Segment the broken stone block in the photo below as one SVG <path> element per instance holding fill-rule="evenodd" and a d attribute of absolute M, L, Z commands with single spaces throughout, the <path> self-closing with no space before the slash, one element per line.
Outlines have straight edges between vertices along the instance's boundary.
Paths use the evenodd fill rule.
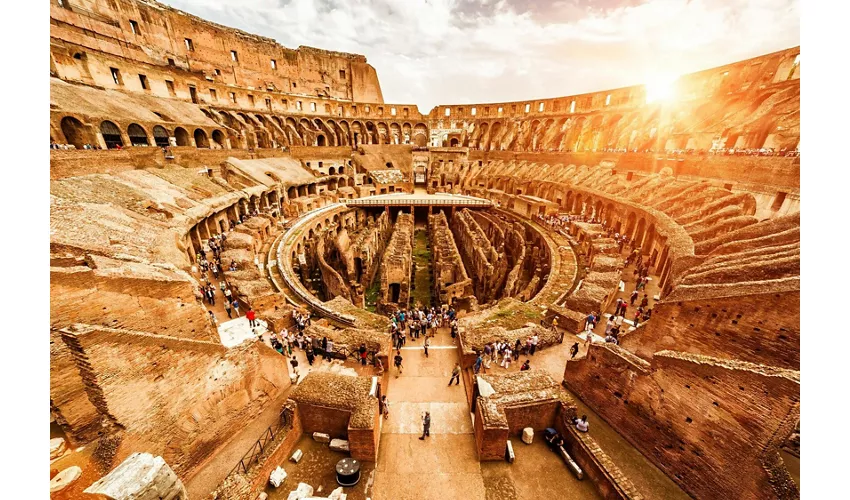
<path fill-rule="evenodd" d="M 182 482 L 162 457 L 137 452 L 133 454 L 108 474 L 87 488 L 84 492 L 95 495 L 99 495 L 112 500 L 125 500 L 132 499 L 136 500 L 186 498 L 187 494 Z"/>
<path fill-rule="evenodd" d="M 303 500 L 308 497 L 312 496 L 314 491 L 313 487 L 308 484 L 304 483 L 299 483 L 296 490 L 291 491 L 286 500 Z"/>
<path fill-rule="evenodd" d="M 257 498 L 257 500 L 267 500 L 268 498 L 268 494 L 264 492 L 261 492 Z"/>
<path fill-rule="evenodd" d="M 290 458 L 291 462 L 297 463 L 300 461 L 303 456 L 303 452 L 299 449 L 297 449 Z"/>
<path fill-rule="evenodd" d="M 50 459 L 52 460 L 59 457 L 63 455 L 66 450 L 66 444 L 64 439 L 61 437 L 50 439 Z"/>
<path fill-rule="evenodd" d="M 330 442 L 330 449 L 334 451 L 349 452 L 349 443 L 347 440 L 337 439 L 332 439 Z"/>
<path fill-rule="evenodd" d="M 527 444 L 532 444 L 533 440 L 534 432 L 532 428 L 528 427 L 527 427 L 523 429 L 522 437 L 522 441 Z"/>
<path fill-rule="evenodd" d="M 50 493 L 53 493 L 62 490 L 78 479 L 82 472 L 81 468 L 77 466 L 72 466 L 65 469 L 51 479 L 50 484 Z"/>
<path fill-rule="evenodd" d="M 275 488 L 279 487 L 283 483 L 287 476 L 286 471 L 282 467 L 278 466 L 270 475 L 270 482 Z"/>
<path fill-rule="evenodd" d="M 313 439 L 318 442 L 323 443 L 329 443 L 331 439 L 329 435 L 325 433 L 315 432 L 313 434 Z"/>
<path fill-rule="evenodd" d="M 343 492 L 343 488 L 341 487 L 337 487 L 339 488 L 334 489 L 328 497 L 327 496 L 328 500 L 345 500 L 346 495 Z"/>

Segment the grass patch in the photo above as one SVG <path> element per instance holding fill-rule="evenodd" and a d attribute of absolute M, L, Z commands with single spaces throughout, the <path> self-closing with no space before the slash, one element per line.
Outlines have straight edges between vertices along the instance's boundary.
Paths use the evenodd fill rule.
<path fill-rule="evenodd" d="M 375 279 L 368 289 L 366 289 L 364 298 L 365 304 L 365 309 L 370 312 L 376 313 L 376 305 L 378 297 L 380 290 L 380 280 Z"/>

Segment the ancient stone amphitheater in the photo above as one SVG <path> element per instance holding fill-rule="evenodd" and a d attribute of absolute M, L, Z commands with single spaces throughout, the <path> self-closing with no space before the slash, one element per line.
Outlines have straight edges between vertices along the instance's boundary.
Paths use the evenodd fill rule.
<path fill-rule="evenodd" d="M 799 47 L 679 77 L 673 98 L 648 102 L 645 86 L 518 102 L 440 105 L 423 115 L 415 104 L 384 103 L 376 71 L 362 55 L 282 46 L 270 39 L 218 25 L 150 0 L 64 0 L 50 3 L 51 267 L 51 439 L 51 477 L 59 484 L 73 466 L 82 473 L 51 498 L 284 498 L 301 483 L 339 499 L 334 466 L 347 455 L 360 462 L 362 480 L 342 492 L 351 500 L 435 498 L 799 498 L 800 387 Z M 431 307 L 444 319 L 431 330 L 430 354 L 410 331 L 400 351 L 389 317 Z M 305 348 L 277 346 L 283 332 L 299 333 L 328 341 L 310 364 Z M 541 433 L 548 427 L 559 431 L 572 464 L 547 448 Z M 497 342 L 521 347 L 513 365 L 489 353 Z M 278 489 L 269 485 L 269 474 L 280 465 L 289 476 Z M 432 415 L 431 436 L 419 441 L 424 411 Z M 591 432 L 579 432 L 571 419 L 587 414 Z M 445 387 L 456 364 L 461 369 L 459 386 Z M 344 452 L 322 443 L 324 437 L 345 440 Z M 519 439 L 527 427 L 536 433 L 530 446 Z M 397 353 L 404 359 L 402 372 L 392 366 Z M 286 460 L 298 449 L 304 454 L 300 462 Z"/>

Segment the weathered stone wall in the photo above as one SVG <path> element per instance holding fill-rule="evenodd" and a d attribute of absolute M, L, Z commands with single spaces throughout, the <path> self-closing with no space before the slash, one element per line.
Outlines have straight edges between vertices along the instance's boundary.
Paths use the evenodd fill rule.
<path fill-rule="evenodd" d="M 131 0 L 69 2 L 66 9 L 51 3 L 51 69 L 64 78 L 110 87 L 114 86 L 108 67 L 118 67 L 125 75 L 124 85 L 143 91 L 138 78 L 131 80 L 137 73 L 148 73 L 151 91 L 169 95 L 164 83 L 154 84 L 154 77 L 171 78 L 181 98 L 189 99 L 188 85 L 196 85 L 199 91 L 209 88 L 208 75 L 214 83 L 239 82 L 239 86 L 257 88 L 257 101 L 267 88 L 285 92 L 316 94 L 339 99 L 379 103 L 383 101 L 376 73 L 363 56 L 305 47 L 290 49 L 282 46 L 273 40 L 216 24 L 159 3 L 148 3 Z M 98 47 L 96 51 L 87 50 L 83 59 L 71 58 L 73 53 L 83 47 Z M 130 27 L 130 18 L 137 23 L 137 33 Z M 229 51 L 237 51 L 235 60 Z M 185 40 L 191 39 L 191 48 Z M 227 99 L 223 91 L 220 98 Z"/>
<path fill-rule="evenodd" d="M 406 309 L 409 301 L 412 264 L 413 220 L 413 216 L 408 213 L 399 213 L 396 220 L 390 241 L 385 250 L 380 271 L 380 292 L 378 300 L 378 312 L 389 312 L 399 309 Z M 397 300 L 393 300 L 394 292 L 397 296 Z M 393 287 L 397 287 L 395 292 Z"/>
<path fill-rule="evenodd" d="M 434 296 L 438 298 L 439 304 L 453 304 L 455 300 L 460 300 L 466 304 L 475 303 L 475 298 L 473 294 L 472 281 L 468 276 L 456 245 L 444 212 L 440 212 L 429 216 L 429 235 L 431 240 L 434 284 Z"/>
<path fill-rule="evenodd" d="M 799 372 L 697 355 L 663 351 L 655 354 L 651 364 L 611 344 L 593 344 L 587 356 L 568 361 L 563 382 L 590 407 L 690 494 L 698 498 L 738 497 L 757 498 L 798 498 L 800 493 L 777 458 L 778 449 L 793 430 L 799 418 Z"/>
<path fill-rule="evenodd" d="M 668 349 L 721 358 L 735 359 L 796 370 L 800 370 L 800 291 L 715 298 L 677 302 L 662 301 L 654 305 L 652 318 L 641 328 L 622 337 L 621 346 L 646 359 L 650 359 L 655 352 Z"/>
<path fill-rule="evenodd" d="M 88 398 L 84 382 L 77 367 L 76 360 L 71 350 L 64 343 L 58 330 L 51 328 L 50 337 L 50 393 L 51 413 L 73 445 L 80 445 L 96 439 L 103 430 L 101 414 Z"/>
<path fill-rule="evenodd" d="M 104 270 L 81 266 L 51 268 L 51 325 L 61 328 L 76 323 L 100 325 L 104 327 L 156 332 L 157 334 L 189 339 L 204 340 L 217 339 L 217 333 L 211 329 L 204 309 L 194 295 L 196 284 L 185 272 L 171 276 L 153 273 L 143 276 L 128 274 L 112 269 Z"/>
<path fill-rule="evenodd" d="M 497 283 L 504 278 L 507 268 L 507 262 L 493 246 L 486 234 L 472 216 L 468 208 L 455 212 L 451 221 L 451 227 L 455 240 L 460 243 L 459 248 L 465 266 L 472 279 L 476 297 L 482 303 L 488 303 L 495 299 L 498 292 Z"/>
<path fill-rule="evenodd" d="M 181 477 L 188 475 L 231 435 L 234 429 L 245 425 L 270 402 L 278 398 L 290 384 L 285 359 L 262 343 L 252 342 L 230 349 L 214 343 L 96 327 L 82 327 L 75 330 L 63 330 L 62 338 L 73 354 L 82 372 L 87 394 L 103 417 L 123 430 L 121 444 L 116 453 L 118 460 L 141 448 L 164 457 Z"/>

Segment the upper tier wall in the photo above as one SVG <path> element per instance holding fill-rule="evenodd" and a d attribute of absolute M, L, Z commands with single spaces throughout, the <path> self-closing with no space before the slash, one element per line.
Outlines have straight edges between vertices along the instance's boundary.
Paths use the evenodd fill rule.
<path fill-rule="evenodd" d="M 213 23 L 151 0 L 64 0 L 62 7 L 51 1 L 51 71 L 56 71 L 62 78 L 87 80 L 91 83 L 113 85 L 108 67 L 104 75 L 96 63 L 101 56 L 121 59 L 147 65 L 170 67 L 224 84 L 265 89 L 271 87 L 280 91 L 309 95 L 322 95 L 336 99 L 381 103 L 383 99 L 376 73 L 362 55 L 330 51 L 306 47 L 291 49 L 282 46 L 274 40 Z M 96 52 L 82 52 L 81 57 L 74 57 L 76 48 L 85 48 Z"/>

